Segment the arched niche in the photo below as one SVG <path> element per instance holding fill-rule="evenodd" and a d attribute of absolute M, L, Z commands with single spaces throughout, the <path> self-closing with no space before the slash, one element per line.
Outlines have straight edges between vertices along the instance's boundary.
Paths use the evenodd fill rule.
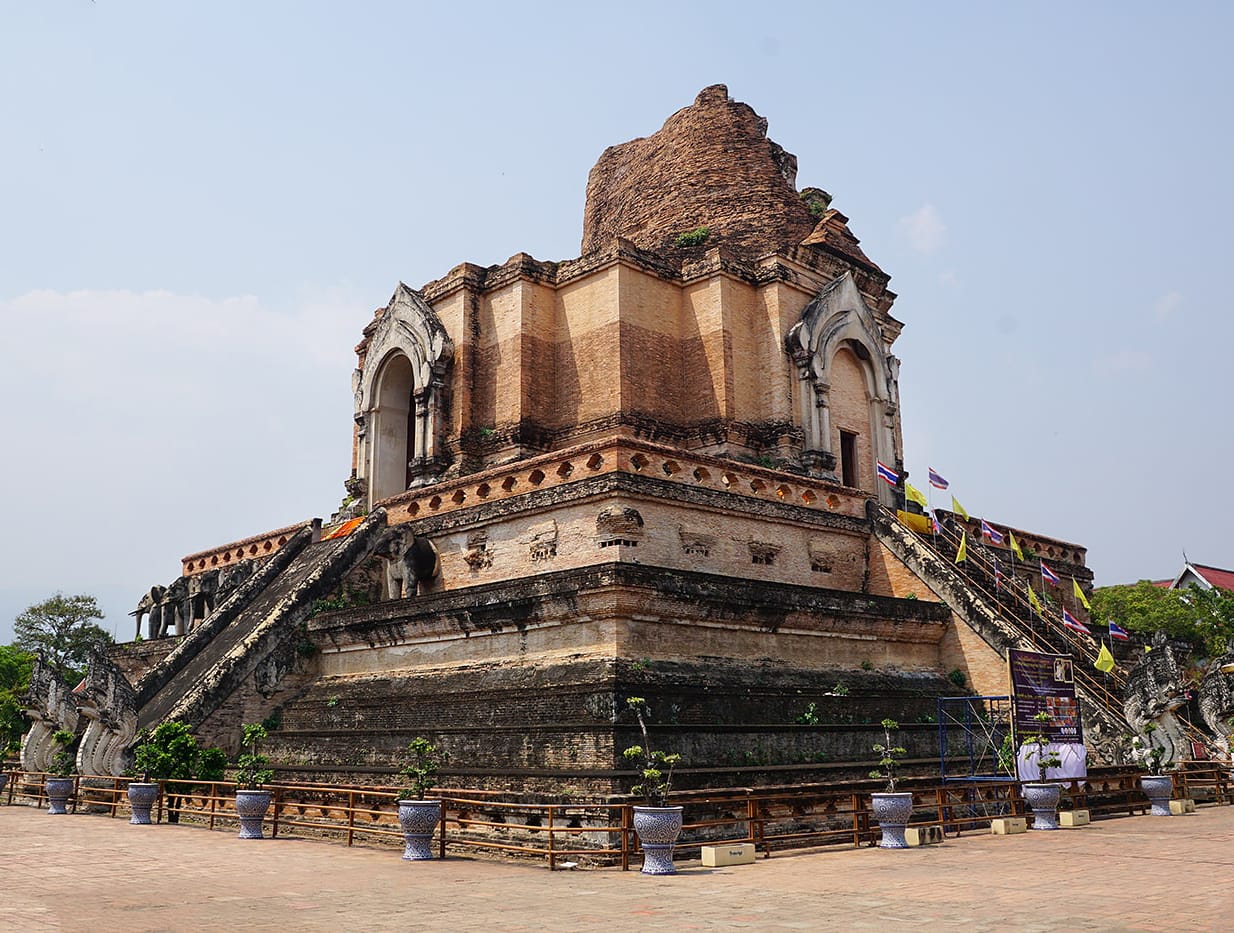
<path fill-rule="evenodd" d="M 888 486 L 876 479 L 875 460 L 895 467 L 901 460 L 898 444 L 898 360 L 887 351 L 882 329 L 848 272 L 823 288 L 803 310 L 801 318 L 786 335 L 785 346 L 797 371 L 796 397 L 798 417 L 804 435 L 803 466 L 811 473 L 844 482 L 845 460 L 856 456 L 855 485 L 878 496 L 885 505 L 895 502 Z M 844 424 L 833 423 L 832 406 L 837 400 L 842 404 Z M 850 449 L 845 449 L 848 435 L 857 435 Z M 857 403 L 865 408 L 860 418 L 852 408 Z"/>
<path fill-rule="evenodd" d="M 454 350 L 453 343 L 437 315 L 415 291 L 401 283 L 370 335 L 364 365 L 354 376 L 357 435 L 357 476 L 367 481 L 368 506 L 413 487 L 437 480 L 445 465 L 444 455 L 450 369 Z"/>

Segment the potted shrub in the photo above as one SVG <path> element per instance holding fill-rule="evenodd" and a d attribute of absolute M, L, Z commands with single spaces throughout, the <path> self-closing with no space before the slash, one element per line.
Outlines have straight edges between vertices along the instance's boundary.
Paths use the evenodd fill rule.
<path fill-rule="evenodd" d="M 269 735 L 266 729 L 260 722 L 243 725 L 242 746 L 244 750 L 237 760 L 237 785 L 235 805 L 241 824 L 239 839 L 263 839 L 262 824 L 271 802 L 271 792 L 260 787 L 273 778 L 273 771 L 268 768 L 268 757 L 258 753 L 258 744 Z"/>
<path fill-rule="evenodd" d="M 142 775 L 142 780 L 129 782 L 128 796 L 132 813 L 130 825 L 149 825 L 151 808 L 157 799 L 161 781 L 190 778 L 198 751 L 197 742 L 185 724 L 166 721 L 151 731 L 143 731 L 141 743 L 136 747 L 134 755 L 134 770 Z M 168 816 L 169 822 L 177 822 L 174 804 L 169 809 Z"/>
<path fill-rule="evenodd" d="M 623 752 L 623 757 L 636 763 L 641 780 L 630 788 L 633 795 L 644 797 L 648 804 L 632 808 L 634 827 L 644 853 L 642 873 L 654 875 L 674 874 L 673 851 L 683 823 L 683 807 L 665 805 L 671 786 L 673 769 L 682 761 L 679 754 L 651 750 L 645 721 L 646 699 L 638 697 L 628 697 L 627 706 L 636 716 L 643 738 L 643 744 L 628 747 Z"/>
<path fill-rule="evenodd" d="M 433 859 L 431 843 L 433 833 L 441 817 L 442 801 L 438 799 L 427 799 L 428 793 L 435 784 L 435 776 L 448 756 L 423 737 L 417 737 L 408 744 L 410 762 L 400 773 L 410 778 L 408 785 L 398 796 L 398 817 L 405 841 L 404 860 L 429 860 Z"/>
<path fill-rule="evenodd" d="M 1061 760 L 1057 752 L 1048 750 L 1049 739 L 1042 731 L 1024 737 L 1021 748 L 1027 749 L 1026 758 L 1035 759 L 1040 781 L 1034 783 L 1026 782 L 1022 784 L 1023 797 L 1034 814 L 1033 830 L 1055 830 L 1059 828 L 1057 812 L 1062 789 L 1062 784 L 1046 782 L 1048 768 L 1061 766 Z M 1050 714 L 1043 710 L 1032 718 L 1043 726 L 1051 720 Z"/>
<path fill-rule="evenodd" d="M 905 830 L 912 813 L 913 798 L 910 792 L 896 792 L 898 762 L 908 753 L 905 748 L 894 744 L 893 734 L 898 728 L 898 722 L 888 718 L 881 721 L 884 732 L 884 742 L 873 744 L 872 749 L 881 755 L 879 769 L 870 772 L 870 777 L 886 780 L 886 792 L 871 794 L 872 810 L 881 830 L 880 848 L 899 849 L 909 847 L 905 838 Z"/>
<path fill-rule="evenodd" d="M 72 731 L 58 730 L 51 736 L 56 749 L 50 764 L 50 775 L 45 782 L 45 790 L 48 798 L 50 814 L 63 815 L 68 813 L 66 802 L 72 794 L 74 785 L 76 736 Z"/>
<path fill-rule="evenodd" d="M 1173 794 L 1173 777 L 1162 767 L 1167 750 L 1156 742 L 1153 735 L 1160 728 L 1154 723 L 1150 722 L 1143 727 L 1148 740 L 1147 744 L 1139 738 L 1135 739 L 1133 745 L 1139 752 L 1139 758 L 1148 765 L 1150 773 L 1140 777 L 1140 783 L 1143 791 L 1151 803 L 1151 816 L 1170 816 L 1169 802 Z"/>

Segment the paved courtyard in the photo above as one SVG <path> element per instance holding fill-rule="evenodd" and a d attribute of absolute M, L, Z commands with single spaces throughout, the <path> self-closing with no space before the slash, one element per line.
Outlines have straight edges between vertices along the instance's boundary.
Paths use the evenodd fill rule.
<path fill-rule="evenodd" d="M 184 826 L 130 826 L 121 819 L 84 815 L 54 817 L 33 808 L 0 806 L 0 929 L 26 931 L 244 931 L 407 930 L 571 931 L 594 927 L 610 930 L 848 930 L 957 927 L 969 930 L 1228 930 L 1234 927 L 1234 807 L 1206 808 L 1193 815 L 1164 818 L 1142 816 L 1103 821 L 1082 829 L 1004 837 L 973 835 L 928 849 L 893 852 L 839 848 L 778 856 L 752 865 L 710 870 L 688 861 L 676 877 L 654 878 L 613 869 L 550 872 L 543 866 L 453 857 L 439 863 L 404 863 L 395 849 L 354 847 L 300 839 L 241 841 L 231 832 Z"/>

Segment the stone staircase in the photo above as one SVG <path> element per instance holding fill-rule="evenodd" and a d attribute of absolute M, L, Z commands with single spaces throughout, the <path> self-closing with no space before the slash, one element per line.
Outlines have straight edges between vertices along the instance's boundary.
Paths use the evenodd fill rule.
<path fill-rule="evenodd" d="M 386 528 L 385 511 L 377 509 L 347 537 L 313 543 L 310 529 L 303 529 L 184 640 L 182 644 L 142 679 L 137 688 L 138 724 L 144 729 L 172 719 L 196 728 L 225 703 L 242 686 L 257 675 L 262 689 L 272 689 L 295 665 L 297 647 L 305 640 L 301 627 L 310 615 L 314 603 L 334 591 L 349 571 L 370 556 Z"/>
<path fill-rule="evenodd" d="M 954 563 L 960 539 L 953 529 L 942 527 L 938 535 L 919 535 L 899 522 L 893 513 L 871 500 L 866 507 L 878 539 L 923 581 L 951 610 L 1004 658 L 1009 648 L 1073 655 L 1077 695 L 1086 727 L 1086 742 L 1105 755 L 1120 760 L 1125 737 L 1135 733 L 1124 714 L 1123 700 L 1127 672 L 1116 667 L 1107 677 L 1092 668 L 1101 646 L 1094 638 L 1064 627 L 1060 613 L 1047 604 L 1042 614 L 1032 610 L 1023 581 L 1014 578 L 1007 567 L 998 575 L 993 558 L 979 540 L 967 539 L 965 562 Z"/>

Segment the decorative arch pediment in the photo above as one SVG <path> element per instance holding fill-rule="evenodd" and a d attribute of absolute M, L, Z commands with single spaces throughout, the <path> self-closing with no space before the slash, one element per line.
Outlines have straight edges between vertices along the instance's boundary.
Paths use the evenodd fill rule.
<path fill-rule="evenodd" d="M 839 350 L 848 349 L 859 361 L 869 406 L 868 451 L 872 458 L 891 464 L 899 463 L 898 360 L 889 352 L 882 327 L 859 291 L 851 274 L 847 272 L 823 287 L 803 310 L 799 321 L 787 332 L 784 345 L 797 370 L 795 394 L 804 441 L 802 464 L 807 471 L 834 478 L 838 460 L 831 428 L 830 397 L 834 373 L 834 361 Z M 881 500 L 890 501 L 890 494 L 876 481 L 873 488 Z M 873 472 L 873 464 L 866 463 L 862 454 L 860 469 Z"/>
<path fill-rule="evenodd" d="M 787 350 L 799 367 L 809 367 L 811 377 L 826 381 L 828 368 L 837 350 L 848 343 L 865 348 L 875 383 L 872 394 L 886 399 L 889 395 L 889 384 L 893 376 L 881 328 L 857 287 L 851 273 L 846 273 L 827 284 L 803 310 L 800 320 L 789 330 L 785 340 Z"/>
<path fill-rule="evenodd" d="M 412 366 L 414 386 L 421 392 L 443 378 L 453 358 L 454 344 L 437 315 L 415 290 L 400 282 L 370 337 L 364 367 L 358 380 L 356 399 L 356 412 L 363 412 L 373 407 L 376 381 L 384 363 L 395 353 L 400 352 L 408 358 Z"/>

